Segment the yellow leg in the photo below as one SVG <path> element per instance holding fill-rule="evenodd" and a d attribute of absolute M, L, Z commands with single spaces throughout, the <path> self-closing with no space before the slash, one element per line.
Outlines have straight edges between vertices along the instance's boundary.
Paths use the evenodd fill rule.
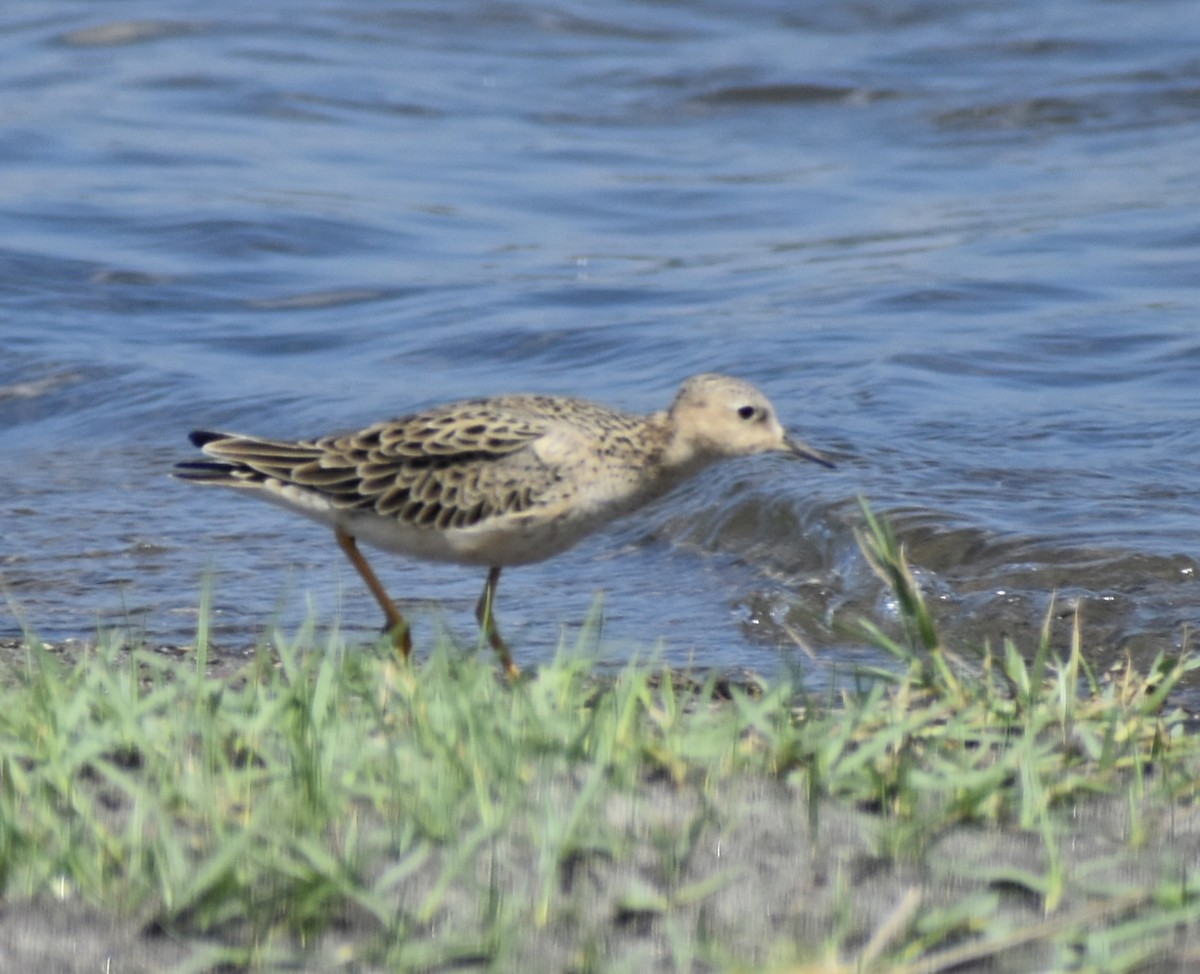
<path fill-rule="evenodd" d="M 476 617 L 493 650 L 497 653 L 507 676 L 511 680 L 519 677 L 520 671 L 513 661 L 509 649 L 499 633 L 494 616 L 494 605 L 495 591 L 501 572 L 501 567 L 491 567 L 483 592 L 476 606 Z"/>
<path fill-rule="evenodd" d="M 411 653 L 411 638 L 408 624 L 390 598 L 357 546 L 356 539 L 338 527 L 334 527 L 338 544 L 359 573 L 385 614 L 386 622 L 386 629 L 392 636 L 395 648 L 402 658 L 407 660 Z"/>

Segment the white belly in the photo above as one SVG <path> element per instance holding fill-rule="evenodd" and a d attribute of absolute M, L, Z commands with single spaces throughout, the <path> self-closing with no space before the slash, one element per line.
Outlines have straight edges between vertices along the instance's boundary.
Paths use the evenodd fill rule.
<path fill-rule="evenodd" d="M 516 566 L 538 562 L 561 553 L 592 532 L 640 505 L 644 499 L 625 489 L 594 493 L 585 503 L 578 497 L 550 508 L 539 506 L 524 512 L 499 516 L 473 526 L 439 528 L 413 525 L 371 512 L 337 508 L 317 493 L 270 480 L 259 488 L 261 497 L 333 528 L 337 527 L 372 547 L 419 559 L 492 567 Z"/>
<path fill-rule="evenodd" d="M 363 513 L 341 512 L 336 521 L 343 529 L 372 547 L 420 559 L 493 567 L 506 567 L 534 563 L 561 553 L 582 538 L 587 532 L 568 530 L 562 521 L 508 518 L 500 522 L 470 527 L 439 529 L 407 525 L 392 519 Z"/>

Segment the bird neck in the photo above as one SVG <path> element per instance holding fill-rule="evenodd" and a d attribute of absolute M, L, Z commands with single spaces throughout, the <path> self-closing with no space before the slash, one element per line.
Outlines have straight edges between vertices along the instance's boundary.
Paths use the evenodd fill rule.
<path fill-rule="evenodd" d="M 678 427 L 666 413 L 655 414 L 652 420 L 662 432 L 661 464 L 665 475 L 675 482 L 685 479 L 717 461 L 719 457 L 707 450 L 702 449 L 694 438 L 682 435 Z"/>

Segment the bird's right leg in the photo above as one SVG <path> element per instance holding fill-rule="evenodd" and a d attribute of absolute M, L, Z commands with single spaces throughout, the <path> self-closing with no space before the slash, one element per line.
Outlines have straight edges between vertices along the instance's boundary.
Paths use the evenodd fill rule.
<path fill-rule="evenodd" d="M 485 587 L 476 607 L 476 617 L 491 646 L 498 656 L 508 678 L 514 681 L 520 674 L 520 670 L 514 662 L 507 645 L 499 633 L 494 616 L 494 606 L 495 592 L 501 572 L 501 567 L 492 567 L 489 571 Z"/>

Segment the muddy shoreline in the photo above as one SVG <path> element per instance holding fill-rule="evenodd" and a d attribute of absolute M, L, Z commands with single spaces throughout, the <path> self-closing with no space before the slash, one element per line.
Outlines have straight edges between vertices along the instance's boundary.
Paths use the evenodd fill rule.
<path fill-rule="evenodd" d="M 1200 856 L 1200 811 L 1190 803 L 1171 801 L 1154 787 L 1154 770 L 1148 767 L 1134 793 L 1101 795 L 1056 809 L 1052 839 L 1012 823 L 922 829 L 920 812 L 900 819 L 881 808 L 823 798 L 813 804 L 785 779 L 749 773 L 711 780 L 692 774 L 679 783 L 657 774 L 601 797 L 602 816 L 620 842 L 580 848 L 559 869 L 552 896 L 560 909 L 546 926 L 517 929 L 502 947 L 473 944 L 479 883 L 489 884 L 498 909 L 545 894 L 536 866 L 540 851 L 521 822 L 490 837 L 478 858 L 488 872 L 463 875 L 461 889 L 446 889 L 437 925 L 462 932 L 463 953 L 417 969 L 554 972 L 580 970 L 698 971 L 776 967 L 824 957 L 835 938 L 859 953 L 836 958 L 849 965 L 886 949 L 888 928 L 909 926 L 920 913 L 966 911 L 985 900 L 1012 932 L 1005 944 L 974 942 L 965 923 L 962 941 L 925 957 L 921 969 L 1008 972 L 1057 969 L 1063 961 L 1062 937 L 1139 914 L 1153 917 L 1163 886 L 1186 886 Z M 130 974 L 241 969 L 221 966 L 225 948 L 243 948 L 246 932 L 233 927 L 200 933 L 180 923 L 163 928 L 153 904 L 132 915 L 78 898 L 65 884 L 57 890 L 9 891 L 0 904 L 0 970 L 79 974 L 110 970 Z M 377 954 L 378 922 L 366 913 L 348 909 L 307 944 L 282 935 L 262 947 L 260 970 L 381 972 L 397 969 Z M 1154 944 L 1140 971 L 1180 971 L 1200 962 L 1200 924 L 1178 926 L 1168 941 Z M 396 909 L 416 914 L 455 850 L 447 847 L 413 872 L 397 892 Z M 570 808 L 587 785 L 577 775 L 541 774 L 527 784 L 547 801 Z M 1053 874 L 1066 877 L 1049 916 L 1040 878 Z M 25 651 L 13 640 L 0 645 L 2 665 L 22 664 Z M 233 675 L 245 657 L 217 654 L 213 672 Z M 690 953 L 688 945 L 699 934 L 721 951 Z M 51 653 L 71 659 L 83 644 L 50 646 Z M 162 648 L 163 653 L 186 657 L 187 649 Z"/>

